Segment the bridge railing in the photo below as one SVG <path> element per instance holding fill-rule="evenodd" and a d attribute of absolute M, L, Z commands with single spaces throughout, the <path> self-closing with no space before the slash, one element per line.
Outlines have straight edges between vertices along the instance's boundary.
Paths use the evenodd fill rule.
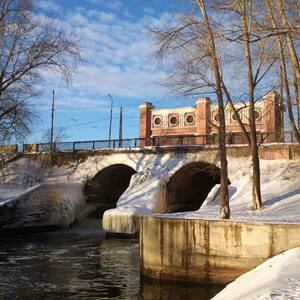
<path fill-rule="evenodd" d="M 139 138 L 116 140 L 101 140 L 85 141 L 63 142 L 53 143 L 53 149 L 58 152 L 65 152 L 86 151 L 104 149 L 131 148 L 156 147 L 188 146 L 197 145 L 218 145 L 218 134 L 214 133 L 210 135 L 197 135 L 175 136 L 167 136 L 155 137 L 144 139 Z M 257 142 L 261 144 L 278 142 L 283 143 L 296 143 L 297 141 L 295 134 L 289 131 L 290 132 L 257 132 Z M 36 144 L 23 144 L 23 152 L 46 152 L 51 150 L 50 143 L 40 143 Z M 226 133 L 226 143 L 229 145 L 248 144 L 245 137 L 242 133 Z"/>

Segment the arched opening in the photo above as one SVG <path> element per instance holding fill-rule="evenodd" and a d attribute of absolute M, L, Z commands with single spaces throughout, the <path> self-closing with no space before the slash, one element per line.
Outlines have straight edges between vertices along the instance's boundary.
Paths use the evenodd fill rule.
<path fill-rule="evenodd" d="M 215 185 L 220 183 L 220 169 L 214 165 L 204 162 L 196 162 L 185 165 L 181 168 L 172 176 L 167 184 L 166 205 L 166 212 L 176 212 L 193 211 L 198 210 L 206 198 L 208 194 Z"/>
<path fill-rule="evenodd" d="M 121 195 L 122 195 L 129 185 L 131 176 L 137 172 L 133 168 L 123 164 L 114 164 L 103 169 L 96 174 L 92 179 L 87 181 L 84 187 L 84 193 L 87 198 L 87 202 L 98 208 L 97 209 L 96 215 L 101 217 L 105 210 L 110 209 L 116 207 L 116 204 Z"/>

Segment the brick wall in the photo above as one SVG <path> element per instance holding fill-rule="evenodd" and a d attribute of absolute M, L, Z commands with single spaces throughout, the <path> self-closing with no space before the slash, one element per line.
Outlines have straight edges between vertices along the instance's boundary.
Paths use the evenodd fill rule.
<path fill-rule="evenodd" d="M 140 104 L 140 138 L 150 138 L 178 136 L 196 136 L 195 140 L 197 144 L 209 144 L 218 133 L 218 105 L 212 105 L 209 98 L 199 98 L 196 102 L 195 106 L 180 107 L 159 109 L 154 109 L 151 103 L 147 102 Z M 279 135 L 274 134 L 281 131 L 281 116 L 279 108 L 279 97 L 277 93 L 273 91 L 265 95 L 261 100 L 256 103 L 256 126 L 257 132 L 261 133 L 272 132 L 272 136 L 267 137 L 265 141 L 272 142 L 278 139 Z M 238 123 L 235 119 L 233 111 L 228 105 L 225 111 L 226 123 L 226 132 L 238 143 L 245 142 L 242 135 L 242 131 Z M 235 107 L 239 108 L 239 113 L 245 126 L 248 131 L 250 130 L 249 123 L 249 108 L 243 108 L 244 104 L 238 102 Z M 207 138 L 205 136 L 212 136 Z"/>

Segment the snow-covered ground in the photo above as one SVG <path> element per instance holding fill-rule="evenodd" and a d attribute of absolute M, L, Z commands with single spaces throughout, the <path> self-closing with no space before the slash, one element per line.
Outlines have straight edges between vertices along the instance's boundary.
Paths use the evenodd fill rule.
<path fill-rule="evenodd" d="M 300 223 L 300 161 L 282 160 L 261 160 L 261 186 L 263 205 L 263 209 L 257 212 L 251 209 L 252 205 L 252 200 L 251 163 L 249 159 L 231 160 L 229 167 L 229 176 L 231 183 L 229 187 L 231 215 L 231 219 L 237 220 L 258 221 L 277 223 Z M 165 217 L 198 218 L 214 219 L 218 218 L 219 206 L 219 185 L 216 185 L 209 194 L 206 200 L 198 211 L 165 215 Z"/>
<path fill-rule="evenodd" d="M 42 183 L 57 182 L 67 182 L 66 170 L 62 168 L 57 168 L 51 169 L 46 166 L 42 166 L 40 162 L 36 160 L 22 159 L 21 159 L 9 164 L 7 168 L 2 171 L 0 186 L 0 207 L 20 198 L 24 194 L 38 188 Z"/>
<path fill-rule="evenodd" d="M 1 229 L 15 228 L 33 226 L 59 226 L 65 228 L 69 227 L 77 218 L 80 218 L 87 208 L 82 192 L 82 183 L 68 180 L 68 169 L 61 167 L 50 168 L 42 162 L 37 160 L 31 160 L 23 158 L 9 164 L 6 169 L 2 171 L 0 187 L 0 207 L 5 213 L 1 216 L 0 221 Z"/>
<path fill-rule="evenodd" d="M 229 158 L 229 177 L 231 184 L 229 188 L 230 196 L 231 219 L 238 220 L 256 221 L 278 223 L 300 223 L 300 161 L 294 160 L 261 160 L 261 186 L 264 210 L 257 212 L 252 210 L 251 196 L 252 192 L 251 173 L 251 160 L 247 158 Z M 112 222 L 115 217 L 116 227 L 124 228 L 126 226 L 133 231 L 138 227 L 137 215 L 161 212 L 164 193 L 166 188 L 166 184 L 171 176 L 184 165 L 190 162 L 197 161 L 197 155 L 192 154 L 185 156 L 166 155 L 160 158 L 153 156 L 143 162 L 132 177 L 128 188 L 118 201 L 116 209 L 108 211 L 105 215 L 110 215 L 106 222 Z M 215 299 L 300 299 L 300 262 L 300 249 L 288 251 L 269 260 L 260 266 L 239 278 L 218 295 Z M 80 164 L 71 163 L 66 166 L 49 170 L 41 168 L 36 163 L 21 159 L 9 166 L 4 184 L 0 184 L 0 206 L 38 188 L 42 184 L 59 184 L 60 188 L 64 193 L 64 198 L 74 199 L 74 192 L 79 193 L 81 185 L 86 175 L 93 173 L 95 175 L 103 166 L 116 163 L 126 163 L 127 159 L 124 155 L 124 160 L 110 158 L 110 162 L 97 163 L 97 158 L 89 158 L 84 162 Z M 159 216 L 177 218 L 197 218 L 214 219 L 218 218 L 219 206 L 219 186 L 215 186 L 211 191 L 202 206 L 197 211 L 172 214 L 165 214 Z M 136 159 L 131 159 L 131 166 L 135 167 L 133 161 Z M 70 188 L 62 188 L 65 183 Z M 74 187 L 71 183 L 77 183 Z M 79 204 L 81 200 L 76 200 Z"/>
<path fill-rule="evenodd" d="M 282 300 L 296 300 L 300 299 L 300 248 L 294 248 L 271 258 L 247 273 L 244 274 L 231 283 L 223 290 L 212 299 L 216 300 L 265 300 L 269 299 Z"/>
<path fill-rule="evenodd" d="M 231 218 L 235 220 L 300 223 L 300 161 L 294 160 L 261 160 L 261 186 L 264 210 L 258 212 L 251 210 L 252 203 L 251 163 L 250 158 L 229 158 L 229 178 L 231 182 L 229 188 L 230 196 Z M 165 155 L 158 159 L 154 156 L 143 162 L 132 177 L 129 187 L 120 198 L 117 204 L 117 209 L 111 211 L 117 214 L 133 215 L 157 213 L 162 211 L 162 205 L 165 192 L 166 184 L 171 176 L 184 165 L 197 159 L 195 154 L 185 156 L 175 155 Z M 13 170 L 8 170 L 8 175 L 4 184 L 0 184 L 0 206 L 39 185 L 43 182 L 52 183 L 69 183 L 73 182 L 82 183 L 85 177 L 90 172 L 95 175 L 100 167 L 94 156 L 79 164 L 71 163 L 66 166 L 49 170 L 40 168 L 35 161 L 20 159 L 9 167 Z M 219 186 L 217 185 L 212 189 L 203 205 L 197 211 L 172 214 L 164 214 L 164 217 L 197 218 L 204 218 L 213 219 L 218 218 L 219 204 L 219 198 L 218 194 Z M 109 164 L 121 163 L 120 158 L 115 159 L 109 158 Z M 126 159 L 132 163 L 133 159 L 128 159 L 125 155 L 122 162 L 126 164 Z"/>
<path fill-rule="evenodd" d="M 263 203 L 263 208 L 260 212 L 252 210 L 252 191 L 251 168 L 251 162 L 249 158 L 237 159 L 231 158 L 229 161 L 229 176 L 231 183 L 229 187 L 231 215 L 231 219 L 238 220 L 256 221 L 280 223 L 300 223 L 300 161 L 290 160 L 261 160 L 261 187 Z M 162 165 L 154 170 L 150 170 L 146 172 L 139 172 L 133 176 L 129 187 L 121 197 L 117 204 L 117 208 L 108 213 L 115 214 L 146 214 L 155 213 L 160 211 L 161 199 L 164 195 L 165 186 L 169 179 L 182 165 L 182 161 L 177 162 L 173 160 Z M 163 217 L 180 218 L 194 218 L 217 219 L 219 211 L 219 185 L 216 185 L 211 191 L 202 206 L 197 211 L 168 214 L 164 214 Z"/>

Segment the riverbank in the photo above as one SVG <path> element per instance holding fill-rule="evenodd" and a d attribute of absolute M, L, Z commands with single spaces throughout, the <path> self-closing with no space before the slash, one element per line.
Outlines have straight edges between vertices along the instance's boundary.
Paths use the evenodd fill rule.
<path fill-rule="evenodd" d="M 300 299 L 300 248 L 295 248 L 282 253 L 266 261 L 249 272 L 241 276 L 231 283 L 223 290 L 212 299 L 214 300 L 236 300 L 245 299 L 249 300 L 278 299 L 291 300 Z"/>

